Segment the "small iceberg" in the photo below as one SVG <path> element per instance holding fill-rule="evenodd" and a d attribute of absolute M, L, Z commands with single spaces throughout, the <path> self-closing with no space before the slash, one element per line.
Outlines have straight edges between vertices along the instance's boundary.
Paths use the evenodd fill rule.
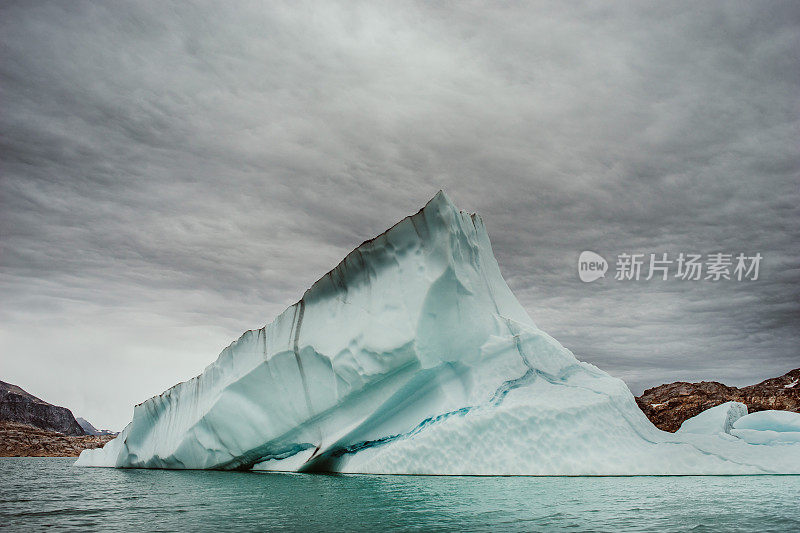
<path fill-rule="evenodd" d="M 721 433 L 730 434 L 735 422 L 747 414 L 747 406 L 740 402 L 730 401 L 706 410 L 695 416 L 683 422 L 676 434 L 716 434 Z"/>
<path fill-rule="evenodd" d="M 737 419 L 729 433 L 751 444 L 761 445 L 782 444 L 800 443 L 800 413 L 774 410 L 767 410 L 750 414 Z"/>

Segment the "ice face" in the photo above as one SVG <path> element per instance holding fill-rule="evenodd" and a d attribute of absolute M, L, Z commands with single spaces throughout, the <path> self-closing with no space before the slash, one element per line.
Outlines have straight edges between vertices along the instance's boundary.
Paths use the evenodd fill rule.
<path fill-rule="evenodd" d="M 800 413 L 787 411 L 771 410 L 766 410 L 750 414 L 739 419 L 735 422 L 733 427 L 737 429 L 760 430 L 767 430 L 779 432 L 800 432 Z"/>
<path fill-rule="evenodd" d="M 735 422 L 739 419 L 747 414 L 747 408 L 745 404 L 739 402 L 731 401 L 706 410 L 695 416 L 683 422 L 677 433 L 706 434 L 711 434 L 724 433 L 729 434 Z"/>
<path fill-rule="evenodd" d="M 800 413 L 772 410 L 767 410 L 750 414 L 737 420 L 732 429 L 731 434 L 751 444 L 763 445 L 768 444 L 781 444 L 800 443 Z"/>
<path fill-rule="evenodd" d="M 674 435 L 657 430 L 643 415 L 623 382 L 578 359 L 535 325 L 504 282 L 481 218 L 459 211 L 441 191 L 419 212 L 357 248 L 306 292 L 302 299 L 262 329 L 246 332 L 200 375 L 136 406 L 131 424 L 103 449 L 83 452 L 76 464 L 88 466 L 448 474 L 665 474 L 800 472 L 800 445 L 778 456 L 729 435 Z"/>
<path fill-rule="evenodd" d="M 800 432 L 780 432 L 768 430 L 733 429 L 731 432 L 732 435 L 752 445 L 763 445 L 800 444 Z"/>

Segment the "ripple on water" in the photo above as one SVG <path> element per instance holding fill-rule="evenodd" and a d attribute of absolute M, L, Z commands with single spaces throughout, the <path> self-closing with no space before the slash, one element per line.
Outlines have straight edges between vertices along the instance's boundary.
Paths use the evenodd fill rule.
<path fill-rule="evenodd" d="M 181 472 L 74 468 L 70 459 L 27 458 L 0 460 L 0 528 L 29 531 L 51 526 L 74 531 L 141 530 L 147 531 L 286 530 L 324 531 L 425 530 L 470 530 L 521 531 L 549 529 L 636 531 L 739 531 L 743 530 L 774 531 L 800 530 L 796 504 L 800 499 L 800 476 L 642 477 L 577 478 L 389 476 L 266 474 L 230 472 Z"/>

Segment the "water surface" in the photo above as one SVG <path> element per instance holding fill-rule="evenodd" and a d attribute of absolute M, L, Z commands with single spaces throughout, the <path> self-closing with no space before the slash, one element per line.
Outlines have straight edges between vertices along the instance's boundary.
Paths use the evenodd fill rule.
<path fill-rule="evenodd" d="M 42 458 L 0 458 L 0 529 L 12 530 L 69 529 L 84 531 L 182 531 L 368 531 L 399 530 L 542 531 L 566 529 L 588 531 L 800 531 L 800 476 L 648 477 L 464 477 L 283 474 L 195 471 L 118 470 L 72 467 L 72 459 Z"/>

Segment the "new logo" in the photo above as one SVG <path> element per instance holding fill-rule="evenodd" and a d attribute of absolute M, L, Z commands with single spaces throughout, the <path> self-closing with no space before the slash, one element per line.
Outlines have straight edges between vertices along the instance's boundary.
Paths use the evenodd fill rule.
<path fill-rule="evenodd" d="M 578 273 L 582 282 L 591 282 L 605 276 L 605 274 L 608 268 L 608 263 L 603 257 L 596 253 L 591 251 L 583 251 L 580 255 L 578 261 Z"/>

